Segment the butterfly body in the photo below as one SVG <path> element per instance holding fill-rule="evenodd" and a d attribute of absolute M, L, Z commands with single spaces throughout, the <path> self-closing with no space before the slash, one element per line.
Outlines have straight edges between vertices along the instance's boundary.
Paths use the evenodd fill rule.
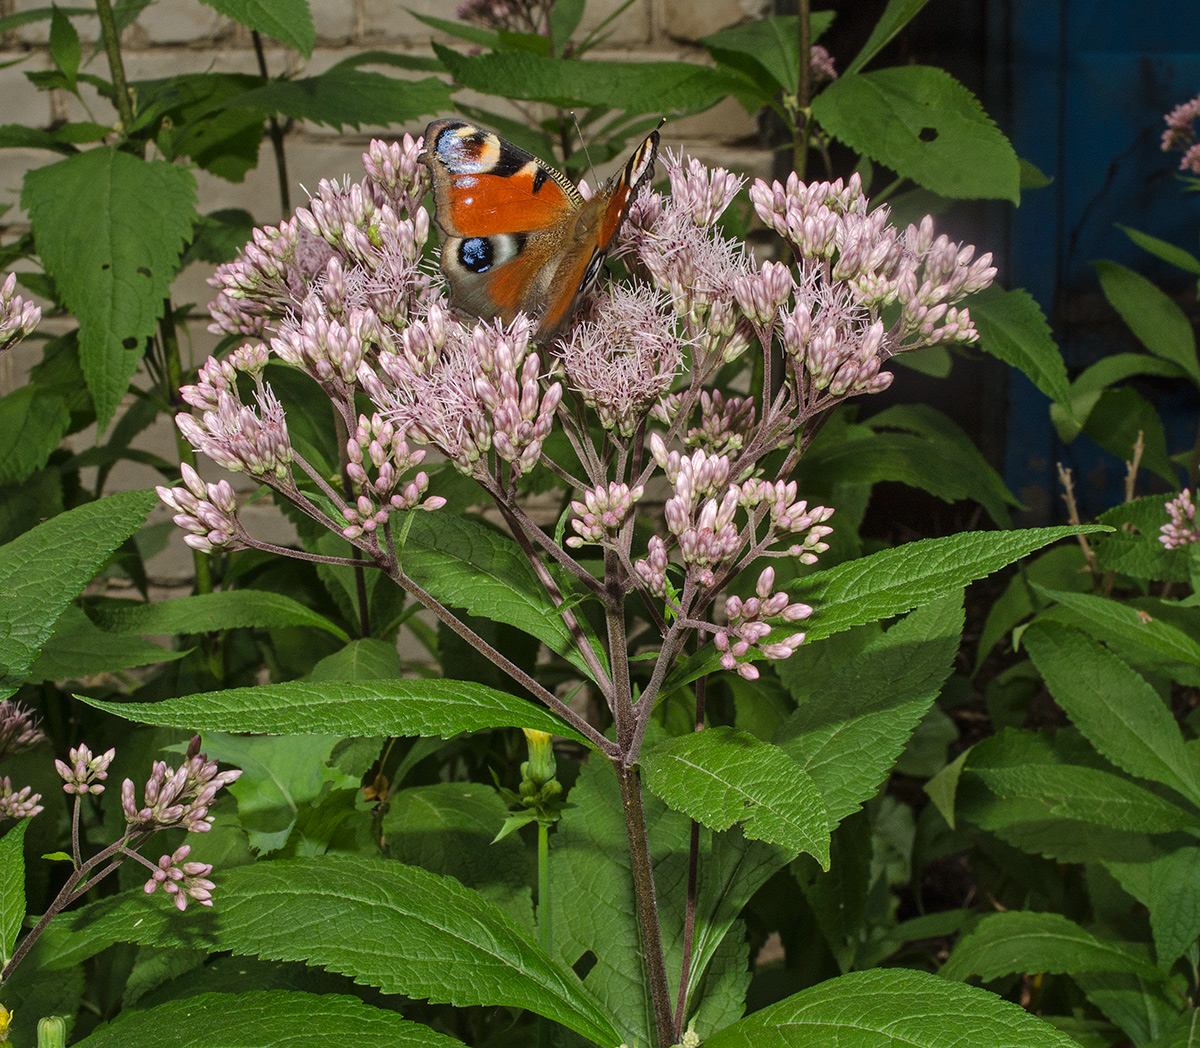
<path fill-rule="evenodd" d="M 655 130 L 638 147 L 620 172 L 587 201 L 566 177 L 526 151 L 471 123 L 448 120 L 432 122 L 426 130 L 422 158 L 431 172 L 435 202 L 435 221 L 445 236 L 440 259 L 454 306 L 479 318 L 511 321 L 519 311 L 539 318 L 535 338 L 546 342 L 561 331 L 577 304 L 597 278 L 624 219 L 641 186 L 652 178 L 659 137 Z"/>

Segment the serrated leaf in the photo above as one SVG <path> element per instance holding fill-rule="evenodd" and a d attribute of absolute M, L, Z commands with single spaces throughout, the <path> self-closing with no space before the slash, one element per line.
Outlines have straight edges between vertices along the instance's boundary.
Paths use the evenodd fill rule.
<path fill-rule="evenodd" d="M 1116 528 L 1114 532 L 1095 544 L 1094 550 L 1098 567 L 1141 579 L 1176 582 L 1188 582 L 1187 549 L 1168 550 L 1159 540 L 1161 526 L 1169 521 L 1162 495 L 1154 495 L 1124 503 L 1100 514 L 1097 522 Z"/>
<path fill-rule="evenodd" d="M 201 0 L 206 4 L 222 14 L 249 28 L 273 37 L 281 43 L 296 50 L 305 58 L 310 58 L 316 39 L 316 32 L 307 0 Z"/>
<path fill-rule="evenodd" d="M 544 102 L 562 107 L 605 106 L 627 111 L 677 116 L 709 109 L 737 87 L 737 80 L 722 71 L 686 62 L 623 62 L 546 59 L 522 51 L 465 56 L 434 42 L 433 50 L 459 84 L 490 94 L 502 93 L 506 98 Z"/>
<path fill-rule="evenodd" d="M 272 1048 L 310 1048 L 314 1044 L 386 1045 L 390 1048 L 462 1048 L 462 1042 L 403 1017 L 395 1011 L 369 1006 L 355 996 L 279 990 L 248 990 L 236 993 L 205 993 L 143 1009 L 128 1009 L 75 1044 L 75 1048 L 205 1048 L 260 1048 L 267 1030 Z"/>
<path fill-rule="evenodd" d="M 1063 442 L 1073 441 L 1087 424 L 1091 413 L 1106 389 L 1129 378 L 1143 375 L 1176 379 L 1187 376 L 1177 364 L 1144 353 L 1117 353 L 1103 358 L 1080 373 L 1071 385 L 1069 407 L 1056 403 L 1051 405 L 1051 418 Z"/>
<path fill-rule="evenodd" d="M 275 81 L 237 96 L 230 102 L 230 106 L 247 107 L 339 128 L 348 125 L 357 129 L 365 124 L 386 127 L 410 122 L 453 107 L 448 87 L 434 76 L 414 81 L 338 65 L 317 76 L 285 81 Z"/>
<path fill-rule="evenodd" d="M 1094 263 L 1105 296 L 1136 336 L 1151 353 L 1180 366 L 1195 384 L 1200 385 L 1200 361 L 1197 357 L 1196 340 L 1191 321 L 1179 306 L 1151 281 L 1122 265 L 1106 260 L 1099 260 Z"/>
<path fill-rule="evenodd" d="M 799 709 L 779 731 L 773 741 L 808 772 L 825 798 L 831 827 L 853 812 L 876 791 L 904 747 L 907 738 L 933 702 L 949 674 L 959 643 L 963 621 L 962 598 L 959 592 L 914 612 L 864 649 L 862 653 L 822 679 L 819 687 L 799 701 Z M 783 663 L 784 679 L 796 694 L 800 682 Z"/>
<path fill-rule="evenodd" d="M 971 316 L 980 334 L 980 348 L 1024 373 L 1040 390 L 1059 404 L 1069 405 L 1071 392 L 1065 364 L 1041 308 L 1029 293 L 1022 289 L 1006 290 L 994 285 L 970 297 L 968 304 Z"/>
<path fill-rule="evenodd" d="M 49 48 L 50 56 L 69 84 L 74 85 L 82 57 L 82 49 L 78 33 L 67 15 L 60 9 L 55 7 L 52 15 L 49 36 Z"/>
<path fill-rule="evenodd" d="M 1148 908 L 1158 964 L 1165 972 L 1195 942 L 1200 934 L 1200 848 L 1189 845 L 1147 862 L 1123 862 L 1107 861 L 1103 864 L 1129 894 Z"/>
<path fill-rule="evenodd" d="M 65 305 L 79 320 L 80 360 L 102 429 L 107 426 L 142 355 L 143 342 L 153 331 L 195 220 L 196 185 L 194 176 L 185 168 L 160 160 L 144 161 L 113 147 L 97 147 L 26 173 L 21 204 L 29 212 L 36 248 Z M 80 235 L 81 215 L 87 215 L 87 236 Z"/>
<path fill-rule="evenodd" d="M 90 610 L 93 617 L 113 631 L 147 634 L 185 635 L 239 628 L 278 628 L 304 626 L 322 630 L 348 642 L 350 637 L 340 627 L 290 597 L 264 590 L 243 589 L 196 595 L 153 603 L 113 600 L 93 605 Z"/>
<path fill-rule="evenodd" d="M 511 539 L 474 520 L 456 515 L 417 514 L 405 539 L 400 561 L 404 572 L 443 603 L 464 609 L 473 615 L 513 625 L 541 641 L 590 678 L 592 673 L 580 654 L 571 635 L 532 568 Z M 608 667 L 604 648 L 580 617 L 580 624 L 601 665 Z M 567 600 L 580 598 L 579 588 L 561 583 Z"/>
<path fill-rule="evenodd" d="M 362 638 L 350 642 L 342 649 L 322 659 L 313 667 L 308 679 L 312 681 L 356 681 L 389 679 L 401 677 L 401 669 L 395 642 L 387 642 L 374 638 Z"/>
<path fill-rule="evenodd" d="M 502 727 L 532 728 L 587 743 L 582 737 L 549 712 L 529 701 L 476 683 L 444 679 L 342 683 L 298 681 L 174 697 L 155 703 L 108 702 L 90 697 L 76 696 L 82 701 L 120 717 L 142 723 L 178 727 L 194 731 L 210 730 L 275 734 L 306 733 L 361 737 L 378 735 L 451 737 L 462 732 Z"/>
<path fill-rule="evenodd" d="M 27 682 L 75 680 L 100 674 L 107 674 L 182 658 L 188 652 L 169 650 L 137 636 L 113 634 L 99 628 L 78 608 L 68 607 L 60 617 L 29 672 Z"/>
<path fill-rule="evenodd" d="M 615 1044 L 619 1039 L 611 1022 L 575 977 L 544 954 L 529 934 L 496 906 L 454 880 L 396 862 L 329 853 L 317 859 L 277 860 L 234 868 L 217 876 L 221 924 L 206 930 L 138 891 L 69 915 L 62 923 L 69 930 L 84 930 L 98 944 L 106 939 L 158 946 L 199 945 L 267 959 L 302 962 L 346 975 L 388 993 L 464 1007 L 478 1005 L 526 1008 L 600 1043 Z"/>
<path fill-rule="evenodd" d="M 505 910 L 523 927 L 533 930 L 533 914 L 530 885 L 536 876 L 532 852 L 516 835 L 492 842 L 508 814 L 506 803 L 493 787 L 468 782 L 453 782 L 406 788 L 390 794 L 382 825 L 388 857 L 455 879 Z"/>
<path fill-rule="evenodd" d="M 1163 977 L 1155 967 L 1124 944 L 1102 940 L 1060 914 L 1008 911 L 985 916 L 971 933 L 961 939 L 939 973 L 943 978 L 957 980 L 976 975 L 986 982 L 1011 973 L 1045 973 L 1068 974 L 1099 972 L 1130 972 L 1154 982 Z"/>
<path fill-rule="evenodd" d="M 928 973 L 896 968 L 883 968 L 851 973 L 826 981 L 759 1010 L 704 1041 L 705 1048 L 809 1048 L 835 1044 L 840 1048 L 1032 1048 L 1078 1048 L 1077 1043 L 1025 1010 L 985 990 L 941 979 Z"/>
<path fill-rule="evenodd" d="M 1200 644 L 1184 631 L 1161 619 L 1156 619 L 1141 610 L 1110 599 L 1085 593 L 1074 593 L 1034 586 L 1040 593 L 1070 613 L 1066 618 L 1101 639 L 1127 643 L 1153 657 L 1181 664 L 1186 667 L 1200 667 Z"/>
<path fill-rule="evenodd" d="M 720 726 L 678 737 L 645 753 L 641 759 L 646 786 L 672 806 L 713 830 L 725 830 L 736 822 L 741 823 L 744 835 L 815 856 L 825 870 L 829 863 L 829 817 L 819 791 L 804 770 L 782 750 L 747 733 Z"/>
<path fill-rule="evenodd" d="M 962 199 L 997 198 L 1019 202 L 1019 164 L 1011 145 L 987 115 L 973 94 L 943 69 L 908 64 L 875 72 L 842 76 L 825 87 L 813 100 L 812 111 L 822 129 L 862 154 L 939 195 Z"/>
<path fill-rule="evenodd" d="M 70 427 L 70 412 L 62 397 L 31 384 L 20 387 L 0 400 L 0 485 L 21 484 L 36 471 L 44 467 L 50 456 Z"/>
<path fill-rule="evenodd" d="M 79 593 L 113 551 L 141 526 L 157 499 L 153 491 L 135 491 L 116 494 L 56 516 L 0 548 L 0 699 L 12 694 L 24 678 L 65 607 Z"/>
<path fill-rule="evenodd" d="M 805 631 L 809 638 L 822 637 L 858 625 L 882 620 L 935 600 L 1022 557 L 1035 550 L 1063 538 L 1102 529 L 1095 526 L 1068 526 L 1000 532 L 969 533 L 908 543 L 804 577 L 795 584 L 795 598 L 817 608 Z"/>
<path fill-rule="evenodd" d="M 1138 441 L 1142 441 L 1141 467 L 1154 472 L 1174 488 L 1178 485 L 1179 468 L 1172 462 L 1167 446 L 1165 431 L 1157 409 L 1130 386 L 1102 390 L 1091 410 L 1082 432 L 1121 461 L 1127 461 L 1133 457 L 1133 451 Z"/>
<path fill-rule="evenodd" d="M 1167 833 L 1196 825 L 1194 817 L 1176 806 L 1141 787 L 1117 776 L 1094 768 L 1071 765 L 1044 765 L 1030 764 L 1019 768 L 970 768 L 994 792 L 1002 798 L 1023 800 L 1043 807 L 1047 816 L 1079 820 L 1121 830 L 1151 833 Z"/>
<path fill-rule="evenodd" d="M 1097 751 L 1128 774 L 1168 785 L 1196 804 L 1200 804 L 1200 788 L 1176 720 L 1153 687 L 1124 661 L 1084 633 L 1050 621 L 1033 623 L 1022 635 L 1022 642 L 1054 698 Z"/>
<path fill-rule="evenodd" d="M 26 911 L 24 841 L 29 819 L 25 817 L 8 830 L 0 841 L 0 965 L 6 965 L 12 956 Z"/>

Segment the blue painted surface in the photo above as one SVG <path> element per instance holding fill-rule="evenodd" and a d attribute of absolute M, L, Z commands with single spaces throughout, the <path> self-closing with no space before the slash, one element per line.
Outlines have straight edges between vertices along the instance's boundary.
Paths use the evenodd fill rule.
<path fill-rule="evenodd" d="M 1200 93 L 1200 1 L 1144 0 L 1136 4 L 1104 0 L 994 0 L 989 11 L 1007 26 L 1009 113 L 1006 129 L 1020 154 L 1055 179 L 1051 186 L 1025 193 L 1010 222 L 1007 279 L 1011 286 L 1028 288 L 1049 316 L 1072 377 L 1102 354 L 1132 347 L 1098 338 L 1090 322 L 1104 309 L 1092 261 L 1107 257 L 1131 266 L 1173 293 L 1187 288 L 1191 279 L 1135 247 L 1116 225 L 1128 225 L 1200 254 L 1200 195 L 1185 193 L 1176 173 L 1180 154 L 1160 152 L 1163 113 Z M 1049 422 L 1046 398 L 1021 376 L 1014 375 L 1011 387 L 1005 476 L 1014 491 L 1034 502 L 1034 517 L 1051 520 L 1061 516 L 1054 465 L 1060 459 L 1077 470 L 1086 511 L 1096 512 L 1119 501 L 1124 466 L 1084 437 L 1064 448 Z M 1168 389 L 1162 403 L 1171 451 L 1194 439 L 1197 418 L 1195 397 Z"/>

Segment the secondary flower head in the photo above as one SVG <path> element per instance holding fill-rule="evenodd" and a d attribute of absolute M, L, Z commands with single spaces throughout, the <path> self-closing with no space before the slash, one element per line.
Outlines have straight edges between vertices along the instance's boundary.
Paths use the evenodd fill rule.
<path fill-rule="evenodd" d="M 115 755 L 115 749 L 111 748 L 101 755 L 94 756 L 86 745 L 82 744 L 68 751 L 70 763 L 55 759 L 55 765 L 58 773 L 64 780 L 64 792 L 71 794 L 101 794 L 105 788 L 101 783 L 107 778 L 107 770 Z"/>
<path fill-rule="evenodd" d="M 46 739 L 34 713 L 14 700 L 5 700 L 0 703 L 0 760 L 28 751 Z"/>
<path fill-rule="evenodd" d="M 41 308 L 15 294 L 16 282 L 16 275 L 11 272 L 0 286 L 0 352 L 7 350 L 22 340 L 35 329 L 41 318 Z"/>
<path fill-rule="evenodd" d="M 1197 141 L 1196 122 L 1200 117 L 1200 94 L 1196 97 L 1175 107 L 1172 111 L 1164 116 L 1167 127 L 1162 136 L 1161 147 L 1163 151 L 1178 151 L 1184 153 L 1179 165 L 1180 170 L 1200 175 L 1200 145 Z"/>
<path fill-rule="evenodd" d="M 126 779 L 122 785 L 122 805 L 127 825 L 137 833 L 179 827 L 195 832 L 208 832 L 213 821 L 208 809 L 220 789 L 236 780 L 242 773 L 238 768 L 218 773 L 216 762 L 199 752 L 200 738 L 197 734 L 190 743 L 183 764 L 176 770 L 160 761 L 154 762 L 152 774 L 144 789 L 144 804 L 139 809 L 135 799 L 135 788 L 132 780 Z"/>
<path fill-rule="evenodd" d="M 1181 548 L 1200 540 L 1200 532 L 1195 524 L 1196 508 L 1193 502 L 1190 489 L 1185 489 L 1164 505 L 1170 517 L 1170 522 L 1161 526 L 1159 540 L 1167 549 Z"/>
<path fill-rule="evenodd" d="M 191 850 L 190 845 L 182 845 L 171 854 L 161 856 L 156 867 L 144 886 L 145 894 L 153 894 L 160 886 L 169 895 L 178 910 L 185 911 L 189 898 L 204 906 L 212 907 L 211 891 L 216 887 L 213 881 L 207 879 L 212 870 L 211 864 L 185 861 Z"/>
<path fill-rule="evenodd" d="M 27 786 L 15 791 L 8 776 L 4 776 L 0 781 L 0 818 L 20 819 L 37 815 L 43 810 L 40 794 L 33 793 L 32 788 Z"/>

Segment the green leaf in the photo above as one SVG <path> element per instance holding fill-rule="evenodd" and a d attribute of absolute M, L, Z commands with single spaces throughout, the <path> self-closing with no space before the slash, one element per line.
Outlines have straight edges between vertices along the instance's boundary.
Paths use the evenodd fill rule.
<path fill-rule="evenodd" d="M 78 33 L 67 15 L 60 9 L 55 7 L 52 16 L 49 37 L 49 49 L 50 55 L 56 66 L 63 74 L 69 85 L 74 85 L 82 57 L 82 49 Z"/>
<path fill-rule="evenodd" d="M 309 674 L 309 681 L 354 681 L 392 679 L 402 676 L 396 644 L 370 637 L 352 641 L 340 650 L 320 660 Z"/>
<path fill-rule="evenodd" d="M 113 495 L 56 516 L 0 548 L 0 697 L 10 696 L 25 677 L 62 612 L 90 580 L 112 552 L 140 527 L 156 500 L 154 491 L 133 491 Z"/>
<path fill-rule="evenodd" d="M 264 1044 L 264 1032 L 269 1031 L 271 1048 L 311 1048 L 313 1044 L 386 1045 L 391 1048 L 462 1048 L 462 1042 L 404 1018 L 395 1011 L 368 1005 L 354 996 L 279 990 L 247 990 L 236 993 L 204 993 L 148 1008 L 128 1009 L 75 1044 L 75 1048 L 192 1048 L 255 1048 Z"/>
<path fill-rule="evenodd" d="M 961 939 L 939 973 L 944 979 L 961 980 L 973 975 L 987 981 L 1012 973 L 1039 973 L 1072 974 L 1096 972 L 1131 972 L 1152 981 L 1162 979 L 1162 973 L 1126 945 L 1100 939 L 1060 914 L 1008 911 L 984 916 L 973 931 Z"/>
<path fill-rule="evenodd" d="M 973 673 L 977 674 L 984 660 L 999 640 L 1036 610 L 1030 583 L 1035 582 L 1060 588 L 1074 588 L 1081 591 L 1091 590 L 1091 577 L 1082 570 L 1085 566 L 1082 550 L 1074 544 L 1055 547 L 1029 562 L 1012 578 L 1003 593 L 991 606 L 979 640 L 976 663 Z M 1101 540 L 1107 542 L 1114 538 L 1110 533 Z M 1102 521 L 1110 526 L 1116 526 L 1110 521 Z"/>
<path fill-rule="evenodd" d="M 1157 409 L 1130 387 L 1103 390 L 1089 413 L 1083 432 L 1122 462 L 1130 460 L 1139 437 L 1143 443 L 1141 466 L 1154 472 L 1174 488 L 1178 486 L 1179 469 L 1172 461 L 1167 448 L 1165 431 Z"/>
<path fill-rule="evenodd" d="M 868 40 L 850 64 L 843 75 L 848 75 L 858 72 L 893 39 L 896 34 L 915 17 L 929 0 L 889 0 L 886 8 L 876 23 Z"/>
<path fill-rule="evenodd" d="M 1071 386 L 1069 405 L 1051 404 L 1051 417 L 1063 442 L 1072 442 L 1087 423 L 1091 412 L 1101 398 L 1101 394 L 1110 387 L 1130 378 L 1143 375 L 1175 379 L 1187 376 L 1178 365 L 1144 353 L 1117 353 L 1103 358 L 1080 373 Z"/>
<path fill-rule="evenodd" d="M 72 155 L 79 151 L 73 145 L 65 141 L 59 134 L 18 124 L 0 124 L 0 148 L 45 149 L 65 155 Z"/>
<path fill-rule="evenodd" d="M 84 930 L 97 941 L 107 938 L 155 946 L 202 946 L 272 960 L 299 961 L 346 975 L 385 992 L 463 1007 L 479 1005 L 527 1008 L 602 1044 L 619 1041 L 611 1022 L 571 972 L 552 961 L 511 917 L 457 881 L 396 862 L 329 853 L 317 859 L 277 860 L 233 868 L 219 875 L 217 890 L 221 917 L 219 929 L 208 931 L 140 892 L 120 896 L 112 903 L 89 906 L 62 921 L 68 930 Z"/>
<path fill-rule="evenodd" d="M 249 28 L 273 37 L 281 43 L 296 50 L 306 59 L 311 57 L 316 35 L 308 0 L 201 0 L 206 4 L 226 16 Z"/>
<path fill-rule="evenodd" d="M 476 783 L 452 782 L 402 789 L 391 794 L 381 823 L 389 857 L 443 876 L 451 876 L 509 913 L 523 927 L 534 928 L 530 883 L 536 875 L 532 853 L 516 835 L 492 843 L 508 814 L 506 803 L 494 788 Z"/>
<path fill-rule="evenodd" d="M 415 121 L 420 118 L 453 108 L 448 87 L 434 76 L 414 81 L 338 65 L 317 76 L 286 81 L 275 81 L 237 96 L 230 102 L 230 106 L 247 107 L 330 126 L 341 130 L 346 124 L 357 129 L 365 124 L 386 127 Z"/>
<path fill-rule="evenodd" d="M 933 601 L 997 570 L 1039 548 L 1066 537 L 1103 530 L 1095 526 L 1066 526 L 987 533 L 969 533 L 909 543 L 808 575 L 796 583 L 794 597 L 817 608 L 805 631 L 810 639 L 827 636 L 851 627 L 888 618 Z"/>
<path fill-rule="evenodd" d="M 1021 289 L 1006 290 L 994 285 L 970 297 L 969 304 L 971 317 L 980 333 L 980 348 L 1021 371 L 1044 393 L 1059 404 L 1069 405 L 1071 392 L 1066 367 L 1041 308 L 1029 293 Z"/>
<path fill-rule="evenodd" d="M 678 116 L 707 110 L 735 89 L 739 80 L 715 69 L 685 62 L 643 62 L 581 61 L 542 58 L 522 51 L 466 56 L 433 42 L 433 50 L 459 84 L 492 95 L 499 93 L 513 100 L 541 101 L 564 108 L 602 106 L 633 112 Z"/>
<path fill-rule="evenodd" d="M 799 708 L 773 740 L 808 772 L 824 796 L 832 827 L 874 794 L 904 748 L 905 742 L 939 693 L 952 668 L 963 625 L 962 595 L 959 591 L 914 612 L 865 647 L 861 653 L 816 678 L 804 673 L 804 650 L 780 665 L 781 675 L 797 701 Z"/>
<path fill-rule="evenodd" d="M 62 397 L 31 384 L 20 387 L 0 400 L 0 481 L 0 485 L 20 484 L 43 467 L 70 427 L 70 412 Z"/>
<path fill-rule="evenodd" d="M 21 205 L 28 210 L 37 249 L 67 308 L 78 317 L 81 363 L 102 429 L 109 422 L 142 355 L 144 340 L 153 332 L 185 244 L 190 237 L 195 218 L 196 178 L 187 169 L 161 160 L 144 161 L 112 147 L 97 147 L 26 173 Z M 79 215 L 88 215 L 87 236 L 80 236 Z"/>
<path fill-rule="evenodd" d="M 851 973 L 826 981 L 751 1014 L 704 1041 L 705 1048 L 811 1048 L 836 1045 L 840 1048 L 1012 1048 L 1079 1048 L 1075 1042 L 1025 1010 L 985 990 L 941 979 L 928 973 L 897 968 L 883 968 Z"/>
<path fill-rule="evenodd" d="M 1130 775 L 1168 785 L 1193 802 L 1200 805 L 1200 788 L 1176 720 L 1153 687 L 1124 661 L 1084 633 L 1050 621 L 1033 623 L 1022 635 L 1022 642 L 1053 696 L 1081 732 L 1103 756 Z"/>
<path fill-rule="evenodd" d="M 1159 540 L 1159 529 L 1169 521 L 1162 495 L 1151 495 L 1125 503 L 1099 514 L 1098 522 L 1116 528 L 1114 532 L 1096 543 L 1094 549 L 1098 567 L 1140 579 L 1179 582 L 1188 582 L 1187 550 L 1167 550 Z"/>
<path fill-rule="evenodd" d="M 829 862 L 829 817 L 816 786 L 804 770 L 783 751 L 746 733 L 719 726 L 677 737 L 643 754 L 642 761 L 646 786 L 673 807 L 713 830 L 724 830 L 738 821 L 745 835 L 813 855 L 827 871 Z"/>
<path fill-rule="evenodd" d="M 115 635 L 97 627 L 82 610 L 69 606 L 57 621 L 53 634 L 47 640 L 29 672 L 27 683 L 76 679 L 174 660 L 186 655 L 187 651 L 172 651 L 138 637 Z"/>
<path fill-rule="evenodd" d="M 463 608 L 471 614 L 516 626 L 547 645 L 590 679 L 592 673 L 576 648 L 575 642 L 530 565 L 511 539 L 474 520 L 456 515 L 416 514 L 401 553 L 402 568 L 412 579 L 445 604 Z M 580 617 L 580 624 L 602 666 L 608 666 L 603 646 Z M 569 601 L 581 597 L 578 587 L 563 580 L 559 583 Z"/>
<path fill-rule="evenodd" d="M 57 7 L 41 7 L 12 14 L 0 19 L 0 32 L 6 33 L 26 25 L 51 18 Z M 57 9 L 68 15 L 88 15 L 95 16 L 95 8 L 83 7 L 63 7 Z"/>
<path fill-rule="evenodd" d="M 12 957 L 26 911 L 24 844 L 25 834 L 30 820 L 26 817 L 11 827 L 0 841 L 0 965 L 6 965 Z"/>
<path fill-rule="evenodd" d="M 1138 609 L 1110 599 L 1089 594 L 1054 590 L 1035 585 L 1038 592 L 1070 613 L 1069 619 L 1100 639 L 1132 645 L 1139 653 L 1192 668 L 1200 666 L 1200 644 L 1182 630 L 1161 619 L 1156 619 Z"/>
<path fill-rule="evenodd" d="M 153 603 L 113 600 L 93 605 L 91 612 L 106 627 L 117 632 L 178 635 L 205 633 L 237 628 L 277 628 L 303 626 L 322 630 L 348 642 L 350 637 L 340 627 L 290 597 L 264 590 L 244 589 L 197 595 Z"/>
<path fill-rule="evenodd" d="M 1157 257 L 1193 275 L 1200 275 L 1200 258 L 1171 243 L 1121 224 L 1116 225 L 1136 244 Z"/>
<path fill-rule="evenodd" d="M 1031 764 L 1014 768 L 970 768 L 999 798 L 1024 800 L 1043 808 L 1047 816 L 1079 820 L 1115 829 L 1151 833 L 1167 833 L 1197 825 L 1195 817 L 1144 788 L 1112 774 L 1094 768 L 1071 765 Z"/>
<path fill-rule="evenodd" d="M 1159 966 L 1165 971 L 1190 947 L 1194 945 L 1200 933 L 1200 848 L 1189 845 L 1147 862 L 1124 862 L 1106 861 L 1104 865 L 1126 891 L 1150 910 L 1150 921 Z"/>
<path fill-rule="evenodd" d="M 1135 335 L 1152 354 L 1179 365 L 1196 385 L 1200 385 L 1200 366 L 1192 323 L 1180 307 L 1151 281 L 1122 265 L 1106 260 L 1099 260 L 1094 263 L 1104 294 Z"/>
<path fill-rule="evenodd" d="M 760 84 L 760 91 L 769 99 L 779 89 L 794 95 L 797 89 L 799 74 L 799 21 L 797 16 L 773 16 L 753 19 L 743 24 L 702 37 L 698 40 L 718 62 L 735 69 Z M 833 22 L 833 12 L 814 12 L 811 17 L 811 39 L 816 40 Z"/>
<path fill-rule="evenodd" d="M 142 723 L 183 728 L 192 731 L 214 730 L 231 732 L 332 734 L 357 737 L 378 735 L 451 737 L 462 732 L 502 727 L 533 728 L 585 743 L 585 739 L 549 712 L 530 701 L 476 683 L 444 679 L 342 683 L 298 681 L 174 697 L 155 703 L 110 702 L 80 695 L 77 699 L 120 717 Z"/>
<path fill-rule="evenodd" d="M 853 149 L 937 194 L 953 198 L 1000 198 L 1019 203 L 1019 162 L 1009 142 L 991 121 L 973 94 L 943 69 L 908 65 L 875 72 L 841 76 L 813 99 L 812 112 L 823 129 Z"/>

